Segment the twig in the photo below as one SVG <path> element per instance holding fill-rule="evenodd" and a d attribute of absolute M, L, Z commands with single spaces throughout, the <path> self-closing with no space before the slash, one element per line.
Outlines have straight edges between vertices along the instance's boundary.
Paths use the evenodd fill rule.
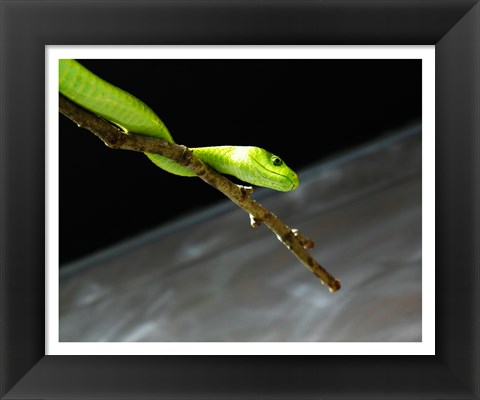
<path fill-rule="evenodd" d="M 222 175 L 213 170 L 193 155 L 192 151 L 185 146 L 167 142 L 162 139 L 135 134 L 127 134 L 114 125 L 79 106 L 60 94 L 60 112 L 81 127 L 89 130 L 97 136 L 109 147 L 115 149 L 120 149 L 159 154 L 166 157 L 187 168 L 206 182 L 220 191 L 248 213 L 250 217 L 252 227 L 256 227 L 263 223 L 276 234 L 278 239 L 314 274 L 333 292 L 340 290 L 340 281 L 331 276 L 316 260 L 311 257 L 307 250 L 313 247 L 313 241 L 299 233 L 297 229 L 292 229 L 285 224 L 273 213 L 251 198 L 252 188 L 238 185 L 232 182 Z"/>

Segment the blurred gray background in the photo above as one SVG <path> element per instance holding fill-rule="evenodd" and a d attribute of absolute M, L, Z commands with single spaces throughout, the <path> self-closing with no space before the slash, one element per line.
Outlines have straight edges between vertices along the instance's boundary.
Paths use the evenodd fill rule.
<path fill-rule="evenodd" d="M 422 193 L 421 125 L 409 126 L 300 171 L 301 186 L 295 192 L 283 193 L 259 189 L 252 196 L 276 214 L 288 225 L 314 240 L 316 246 L 310 253 L 342 283 L 341 291 L 332 294 L 288 251 L 266 227 L 250 228 L 248 214 L 227 200 L 198 211 L 104 250 L 65 265 L 60 271 L 60 341 L 82 342 L 87 341 L 233 341 L 358 341 L 362 342 L 421 341 Z"/>

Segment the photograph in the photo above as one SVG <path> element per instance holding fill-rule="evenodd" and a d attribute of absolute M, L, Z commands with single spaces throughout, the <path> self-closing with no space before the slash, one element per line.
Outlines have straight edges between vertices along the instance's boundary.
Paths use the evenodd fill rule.
<path fill-rule="evenodd" d="M 251 187 L 250 204 L 237 204 L 189 170 L 161 156 L 110 148 L 65 110 L 59 116 L 59 342 L 422 342 L 422 59 L 219 59 L 59 59 L 59 89 L 61 97 L 92 113 L 92 117 L 111 122 L 122 134 L 155 137 L 189 147 L 196 157 L 237 185 Z M 293 233 L 313 243 L 299 254 L 283 238 Z M 279 233 L 276 221 L 272 231 L 263 213 L 272 212 L 288 229 Z M 303 261 L 315 259 L 314 269 Z M 324 278 L 315 268 L 327 270 Z"/>

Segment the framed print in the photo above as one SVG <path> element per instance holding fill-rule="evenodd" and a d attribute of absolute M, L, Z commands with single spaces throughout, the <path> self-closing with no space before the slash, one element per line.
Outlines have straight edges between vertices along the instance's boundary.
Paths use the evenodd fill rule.
<path fill-rule="evenodd" d="M 297 398 L 364 397 L 479 398 L 478 197 L 480 6 L 477 1 L 348 3 L 240 2 L 41 2 L 2 2 L 1 262 L 2 274 L 2 398 Z M 105 150 L 94 136 L 75 128 L 75 141 L 58 136 L 58 123 L 72 122 L 58 118 L 58 59 L 73 59 L 155 106 L 177 142 L 200 147 L 206 129 L 217 144 L 224 144 L 225 130 L 242 145 L 254 139 L 285 157 L 298 153 L 296 165 L 311 159 L 313 168 L 301 168 L 300 177 L 311 189 L 322 175 L 322 188 L 314 190 L 316 204 L 331 204 L 329 217 L 317 221 L 325 238 L 337 236 L 356 245 L 324 246 L 326 259 L 356 260 L 350 269 L 337 268 L 351 290 L 357 276 L 359 291 L 311 296 L 312 278 L 283 253 L 279 257 L 270 232 L 248 231 L 261 246 L 251 248 L 245 233 L 227 227 L 240 225 L 224 202 L 203 212 L 178 208 L 183 197 L 194 197 L 198 204 L 207 204 L 198 187 L 152 168 L 141 154 Z M 396 126 L 395 133 L 358 142 L 341 135 L 349 117 L 359 121 L 359 137 L 365 124 L 382 132 L 382 118 L 391 124 L 400 113 L 412 124 Z M 259 199 L 287 212 L 300 203 L 305 213 L 311 201 L 297 190 L 276 198 L 258 190 Z M 318 147 L 312 145 L 320 116 L 324 127 L 336 130 L 338 142 L 352 143 L 352 148 L 320 153 L 335 142 L 324 136 Z M 364 207 L 355 212 L 333 207 L 342 196 L 348 204 L 347 188 L 363 190 Z M 156 230 L 88 258 L 78 256 L 126 239 L 123 232 L 137 234 L 159 225 L 168 227 Z M 336 295 L 345 306 L 342 321 L 328 314 Z M 402 262 L 386 263 L 399 253 L 394 231 L 404 238 Z M 368 258 L 376 255 L 388 273 L 368 269 Z M 146 258 L 161 266 L 154 275 L 142 275 Z M 150 89 L 142 94 L 133 86 L 136 78 L 143 83 L 148 76 Z M 149 186 L 146 173 L 165 183 L 159 188 Z M 136 303 L 127 327 L 121 312 Z M 210 258 L 205 255 L 205 248 L 229 248 Z M 321 308 L 329 328 L 317 324 Z M 402 191 L 383 192 L 401 181 Z M 315 214 L 303 214 L 305 228 Z M 374 203 L 367 193 L 383 193 Z M 178 302 L 181 291 L 194 295 Z M 293 297 L 302 308 L 284 302 Z M 154 241 L 163 243 L 163 248 L 149 247 Z M 173 268 L 188 266 L 180 276 Z M 165 191 L 175 192 L 166 204 Z M 260 256 L 271 260 L 255 264 Z M 186 218 L 166 220 L 184 213 Z"/>
<path fill-rule="evenodd" d="M 60 200 L 59 222 L 48 223 L 47 283 L 48 332 L 60 332 L 47 338 L 48 354 L 137 354 L 162 355 L 223 354 L 276 355 L 297 354 L 434 354 L 434 259 L 434 234 L 422 236 L 421 225 L 431 226 L 435 213 L 422 209 L 422 201 L 433 204 L 432 190 L 421 190 L 421 181 L 434 182 L 433 154 L 420 149 L 434 149 L 434 48 L 354 49 L 310 47 L 297 48 L 285 47 L 162 46 L 132 49 L 49 46 L 47 50 L 47 194 L 48 198 Z M 204 182 L 165 176 L 135 153 L 117 154 L 136 157 L 139 165 L 127 170 L 122 165 L 134 163 L 123 159 L 119 165 L 93 140 L 91 148 L 79 150 L 78 127 L 63 116 L 58 130 L 58 63 L 74 67 L 86 66 L 116 73 L 114 78 L 140 76 L 138 91 L 144 84 L 144 76 L 160 77 L 166 97 L 156 90 L 141 96 L 169 100 L 153 107 L 159 109 L 178 104 L 167 111 L 171 136 L 191 145 L 197 155 L 226 150 L 224 146 L 201 148 L 193 143 L 245 143 L 258 135 L 255 144 L 285 156 L 286 165 L 295 165 L 301 185 L 298 189 L 277 190 L 257 184 L 251 196 L 274 209 L 280 219 L 297 221 L 297 229 L 320 241 L 323 250 L 310 253 L 327 264 L 343 266 L 336 272 L 347 289 L 330 296 L 299 264 L 296 258 L 282 252 L 267 230 L 259 228 L 253 237 L 247 214 L 236 212 L 228 200 L 198 211 L 209 195 L 218 203 L 218 195 L 201 186 Z M 67 258 L 78 247 L 123 231 L 129 236 L 136 225 L 155 218 L 159 228 L 73 263 L 59 263 L 55 255 Z M 330 156 L 330 161 L 323 161 L 328 148 L 342 145 L 344 156 Z M 52 220 L 58 214 L 56 201 L 47 206 Z M 227 153 L 237 157 L 243 146 L 232 146 Z M 328 236 L 323 240 L 316 226 L 328 227 Z M 94 154 L 97 149 L 104 151 L 86 162 L 83 154 Z M 387 124 L 394 134 L 369 135 L 386 130 Z M 129 312 L 141 302 L 141 312 Z M 320 137 L 317 147 L 308 144 Z M 422 257 L 420 249 L 432 248 Z M 175 219 L 164 224 L 158 218 Z M 195 201 L 185 201 L 195 192 Z"/>

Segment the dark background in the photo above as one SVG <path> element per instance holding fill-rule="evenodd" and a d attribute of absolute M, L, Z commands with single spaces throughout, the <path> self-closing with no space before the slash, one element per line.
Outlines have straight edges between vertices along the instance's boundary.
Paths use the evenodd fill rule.
<path fill-rule="evenodd" d="M 253 145 L 266 148 L 281 157 L 296 171 L 421 120 L 421 60 L 81 60 L 84 65 L 101 77 L 138 97 L 155 110 L 167 126 L 176 142 L 191 147 L 217 145 Z M 178 177 L 167 173 L 156 167 L 141 153 L 109 149 L 90 132 L 80 129 L 65 117 L 60 115 L 60 262 L 64 264 L 216 202 L 223 201 L 225 197 L 199 179 Z"/>

